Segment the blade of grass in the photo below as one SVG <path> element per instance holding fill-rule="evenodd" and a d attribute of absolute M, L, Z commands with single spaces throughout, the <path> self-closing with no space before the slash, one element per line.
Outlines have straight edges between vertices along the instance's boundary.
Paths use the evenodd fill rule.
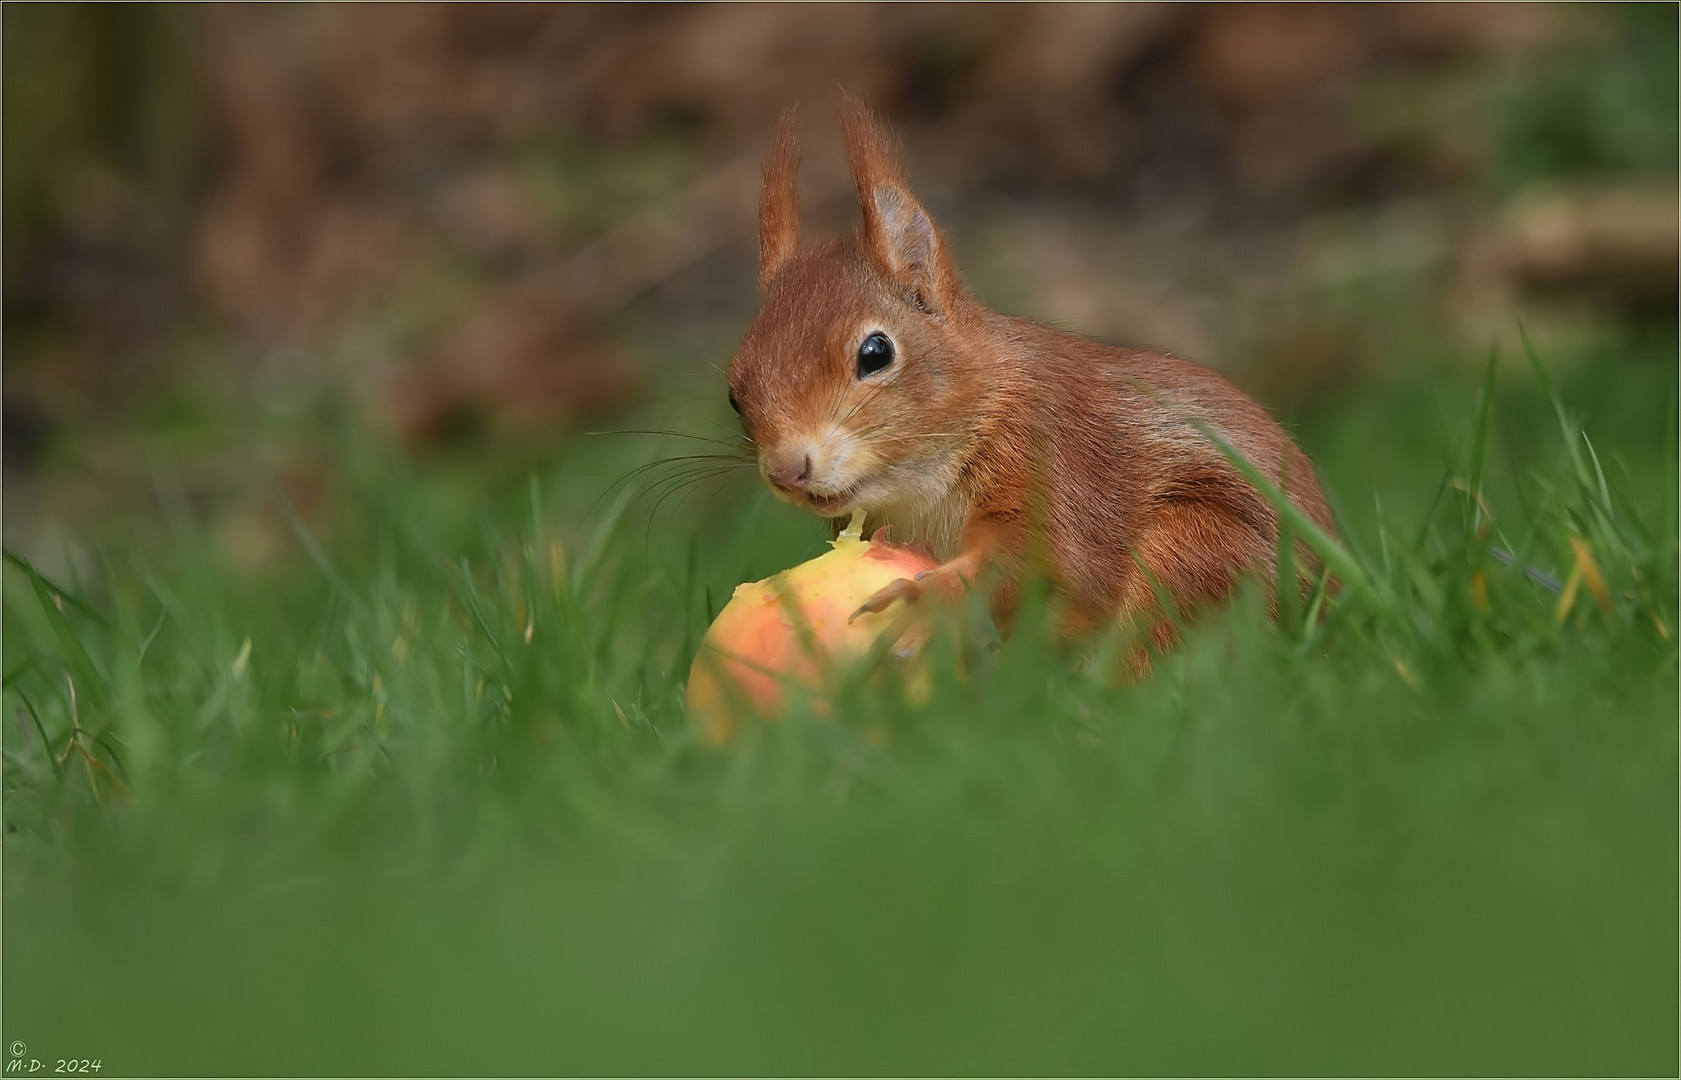
<path fill-rule="evenodd" d="M 17 568 L 42 580 L 52 592 L 61 597 L 84 615 L 93 620 L 103 628 L 108 626 L 105 616 L 95 608 L 80 598 L 76 593 L 57 584 L 39 573 L 26 558 L 8 548 L 0 550 L 5 561 Z"/>
<path fill-rule="evenodd" d="M 34 593 L 51 631 L 60 648 L 64 660 L 84 685 L 90 701 L 97 705 L 104 700 L 106 687 L 104 678 L 65 615 L 55 597 L 64 595 L 53 588 L 35 569 L 30 561 L 19 556 L 15 564 L 28 575 Z"/>
<path fill-rule="evenodd" d="M 358 611 L 363 611 L 365 606 L 361 597 L 350 581 L 337 567 L 326 554 L 296 511 L 278 480 L 271 476 L 269 482 L 273 497 L 283 517 L 310 559 L 336 591 L 346 597 Z"/>
<path fill-rule="evenodd" d="M 594 579 L 606 554 L 635 495 L 633 491 L 626 489 L 621 492 L 604 515 L 581 556 L 572 564 L 572 582 L 574 592 L 582 592 Z"/>
<path fill-rule="evenodd" d="M 1597 485 L 1595 489 L 1599 497 L 1599 504 L 1609 523 L 1615 520 L 1615 514 L 1613 502 L 1599 458 L 1586 431 L 1582 431 L 1581 437 L 1589 455 Z"/>
<path fill-rule="evenodd" d="M 1528 360 L 1545 397 L 1551 405 L 1564 440 L 1567 453 L 1579 479 L 1586 485 L 1588 478 L 1587 470 L 1576 444 L 1577 429 L 1566 412 L 1562 400 L 1558 395 L 1546 370 L 1528 337 L 1525 328 L 1519 323 L 1519 334 Z"/>
<path fill-rule="evenodd" d="M 513 664 L 508 652 L 503 646 L 498 635 L 491 624 L 476 583 L 473 578 L 471 566 L 466 559 L 462 559 L 459 566 L 462 594 L 473 620 L 487 640 L 506 670 L 513 671 Z"/>
<path fill-rule="evenodd" d="M 1310 518 L 1290 501 L 1276 486 L 1225 439 L 1199 418 L 1181 413 L 1185 421 L 1206 437 L 1249 482 L 1269 500 L 1290 526 L 1341 579 L 1346 592 L 1367 597 L 1384 613 L 1394 613 L 1394 599 L 1341 544 L 1331 538 Z"/>
<path fill-rule="evenodd" d="M 1296 545 L 1294 531 L 1288 518 L 1282 515 L 1279 520 L 1274 590 L 1276 601 L 1278 625 L 1287 638 L 1295 638 L 1298 628 L 1297 618 L 1302 600 L 1296 565 Z M 1281 463 L 1280 487 L 1283 494 L 1288 497 L 1288 454 Z"/>
<path fill-rule="evenodd" d="M 33 724 L 40 741 L 43 754 L 52 766 L 55 774 L 63 772 L 56 760 L 56 756 L 51 751 L 52 743 L 33 703 L 27 693 L 20 687 L 8 681 L 7 687 L 17 694 Z"/>
<path fill-rule="evenodd" d="M 1471 525 L 1468 538 L 1474 542 L 1482 536 L 1484 511 L 1483 490 L 1494 395 L 1494 384 L 1498 349 L 1492 346 L 1485 367 L 1484 376 L 1479 392 L 1479 399 L 1467 472 L 1471 509 Z"/>

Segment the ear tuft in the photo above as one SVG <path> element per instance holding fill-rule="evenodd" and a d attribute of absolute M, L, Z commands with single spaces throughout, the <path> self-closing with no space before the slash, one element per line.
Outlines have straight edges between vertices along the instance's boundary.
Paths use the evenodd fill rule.
<path fill-rule="evenodd" d="M 839 94 L 838 111 L 850 169 L 857 190 L 862 194 L 884 184 L 905 187 L 896 140 L 860 97 L 844 89 Z"/>
<path fill-rule="evenodd" d="M 763 164 L 763 179 L 759 208 L 759 236 L 760 246 L 759 277 L 762 290 L 768 290 L 770 283 L 798 249 L 799 236 L 798 177 L 800 156 L 797 137 L 797 110 L 791 106 L 780 115 L 771 147 Z"/>
<path fill-rule="evenodd" d="M 913 305 L 934 314 L 944 307 L 944 292 L 951 278 L 944 263 L 943 243 L 930 216 L 915 199 L 906 183 L 893 137 L 857 96 L 842 90 L 839 108 L 847 154 L 863 217 L 863 239 L 882 269 L 901 283 Z"/>

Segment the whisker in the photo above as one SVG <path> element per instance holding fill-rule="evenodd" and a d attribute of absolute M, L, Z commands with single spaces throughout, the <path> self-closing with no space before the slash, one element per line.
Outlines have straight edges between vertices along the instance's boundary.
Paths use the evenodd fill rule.
<path fill-rule="evenodd" d="M 886 384 L 878 384 L 849 410 L 843 418 L 833 422 L 830 434 L 825 439 L 819 448 L 826 448 L 829 441 L 844 428 L 847 423 L 886 389 Z"/>
<path fill-rule="evenodd" d="M 686 479 L 681 483 L 670 485 L 655 503 L 650 513 L 650 524 L 651 526 L 662 505 L 673 496 L 682 493 L 683 499 L 691 496 L 699 489 L 702 484 L 725 474 L 695 475 Z M 680 509 L 683 503 L 680 498 L 676 508 Z"/>
<path fill-rule="evenodd" d="M 741 473 L 731 470 L 716 470 L 712 471 L 698 471 L 675 478 L 665 478 L 650 486 L 637 500 L 659 490 L 658 496 L 649 511 L 644 537 L 645 554 L 651 547 L 651 535 L 658 515 L 663 505 L 673 496 L 681 493 L 683 498 L 689 497 L 708 481 L 721 480 L 725 483 L 714 485 L 714 498 L 731 480 L 741 479 Z M 679 510 L 683 504 L 681 498 L 676 506 Z"/>
<path fill-rule="evenodd" d="M 874 429 L 862 429 L 853 433 L 856 438 L 868 438 L 873 441 L 907 441 L 918 439 L 958 437 L 963 433 L 951 432 L 943 432 L 921 433 L 906 435 L 885 435 Z"/>
<path fill-rule="evenodd" d="M 653 498 L 654 502 L 650 514 L 650 523 L 659 506 L 669 494 L 708 480 L 730 475 L 726 472 L 695 471 L 678 475 L 661 478 L 643 489 L 632 502 L 632 508 L 646 499 Z"/>
<path fill-rule="evenodd" d="M 729 436 L 729 440 L 718 440 L 722 442 L 729 442 L 732 446 L 737 441 L 749 446 L 756 446 L 754 442 L 745 432 L 714 420 L 705 420 L 704 422 L 720 430 Z"/>
<path fill-rule="evenodd" d="M 661 458 L 635 467 L 608 486 L 594 501 L 586 512 L 585 518 L 592 516 L 603 500 L 625 484 L 651 470 L 666 466 L 694 465 L 707 462 L 730 471 L 754 468 L 754 462 L 748 456 L 736 454 L 691 454 Z"/>
<path fill-rule="evenodd" d="M 728 441 L 695 434 L 668 429 L 646 428 L 582 432 L 583 434 L 593 436 L 630 435 L 651 435 L 681 438 L 712 443 L 718 445 L 733 445 Z"/>
<path fill-rule="evenodd" d="M 890 383 L 879 383 L 872 387 L 870 393 L 857 403 L 842 422 L 848 421 L 864 408 L 873 403 L 876 397 L 881 396 L 889 387 Z"/>
<path fill-rule="evenodd" d="M 712 505 L 728 486 L 728 482 L 717 484 L 700 511 L 700 517 L 704 519 L 710 511 Z"/>

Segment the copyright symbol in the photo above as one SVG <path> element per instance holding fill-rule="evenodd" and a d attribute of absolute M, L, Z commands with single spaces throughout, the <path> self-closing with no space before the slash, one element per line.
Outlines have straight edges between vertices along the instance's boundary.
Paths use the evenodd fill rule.
<path fill-rule="evenodd" d="M 8 1048 L 11 1055 L 15 1057 L 22 1057 L 25 1053 L 27 1049 L 26 1044 L 21 1041 L 14 1041 L 10 1043 Z"/>

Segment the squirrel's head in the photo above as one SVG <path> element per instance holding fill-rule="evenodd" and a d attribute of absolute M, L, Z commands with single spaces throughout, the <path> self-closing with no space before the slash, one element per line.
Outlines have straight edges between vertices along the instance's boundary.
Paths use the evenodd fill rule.
<path fill-rule="evenodd" d="M 855 510 L 927 505 L 943 498 L 971 432 L 975 378 L 960 333 L 972 307 L 950 262 L 942 234 L 908 189 L 889 135 L 859 101 L 847 95 L 841 101 L 841 126 L 863 216 L 858 228 L 846 235 L 800 251 L 797 190 L 798 152 L 793 111 L 784 114 L 765 164 L 759 212 L 761 307 L 729 369 L 730 398 L 758 452 L 761 472 L 779 497 L 830 518 Z"/>

